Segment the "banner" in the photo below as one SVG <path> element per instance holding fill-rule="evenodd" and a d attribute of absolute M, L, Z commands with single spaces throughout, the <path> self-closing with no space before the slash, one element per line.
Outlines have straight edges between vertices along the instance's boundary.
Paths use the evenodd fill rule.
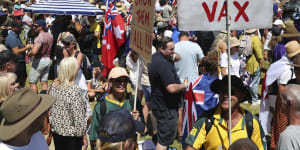
<path fill-rule="evenodd" d="M 152 54 L 152 37 L 153 29 L 154 9 L 156 0 L 135 0 L 134 2 L 132 14 L 132 20 L 130 36 L 130 48 L 136 52 L 148 62 L 152 61 L 151 60 Z"/>
<path fill-rule="evenodd" d="M 178 19 L 179 17 L 178 23 L 179 29 L 183 31 L 203 31 L 226 30 L 226 0 L 177 0 L 178 12 Z M 230 26 L 230 30 L 251 29 L 268 28 L 272 28 L 273 10 L 273 5 L 272 0 L 229 0 Z"/>

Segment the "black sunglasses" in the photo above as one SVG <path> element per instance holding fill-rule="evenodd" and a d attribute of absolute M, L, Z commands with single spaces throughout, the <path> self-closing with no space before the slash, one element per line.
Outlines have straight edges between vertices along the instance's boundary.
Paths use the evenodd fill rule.
<path fill-rule="evenodd" d="M 128 83 L 129 79 L 127 78 L 117 78 L 112 80 L 114 81 L 112 82 L 121 83 Z"/>

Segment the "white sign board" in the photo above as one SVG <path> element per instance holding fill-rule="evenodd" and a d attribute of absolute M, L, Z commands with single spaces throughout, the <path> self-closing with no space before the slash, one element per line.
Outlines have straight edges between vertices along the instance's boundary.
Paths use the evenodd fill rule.
<path fill-rule="evenodd" d="M 185 31 L 203 31 L 226 30 L 226 0 L 177 0 L 178 12 L 178 25 L 180 30 Z M 249 29 L 268 28 L 272 27 L 273 5 L 272 0 L 229 0 L 230 25 L 230 29 L 234 30 L 245 29 Z"/>

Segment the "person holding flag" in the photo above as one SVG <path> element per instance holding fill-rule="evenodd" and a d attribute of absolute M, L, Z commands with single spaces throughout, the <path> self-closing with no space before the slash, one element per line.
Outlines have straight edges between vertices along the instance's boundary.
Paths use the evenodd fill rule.
<path fill-rule="evenodd" d="M 200 116 L 190 132 L 189 136 L 187 137 L 185 142 L 188 145 L 185 150 L 200 150 L 203 146 L 206 150 L 215 149 L 228 149 L 230 145 L 229 140 L 229 136 L 231 136 L 233 142 L 243 138 L 248 138 L 252 140 L 260 150 L 266 150 L 266 145 L 265 134 L 257 118 L 249 112 L 241 107 L 240 108 L 240 103 L 252 98 L 251 97 L 250 93 L 244 85 L 241 79 L 235 76 L 231 76 L 231 94 L 232 92 L 231 101 L 231 106 L 229 106 L 228 87 L 228 76 L 224 76 L 222 80 L 218 79 L 211 83 L 210 89 L 215 93 L 219 94 L 219 104 L 214 108 L 207 111 Z M 232 135 L 228 135 L 229 107 L 231 107 L 232 115 L 231 123 L 232 125 Z"/>
<path fill-rule="evenodd" d="M 104 28 L 102 44 L 102 50 L 101 61 L 105 67 L 103 70 L 103 74 L 105 77 L 114 66 L 113 61 L 117 53 L 119 48 L 125 43 L 125 22 L 120 14 L 114 5 L 114 0 L 107 0 L 106 3 L 106 10 L 104 24 Z"/>

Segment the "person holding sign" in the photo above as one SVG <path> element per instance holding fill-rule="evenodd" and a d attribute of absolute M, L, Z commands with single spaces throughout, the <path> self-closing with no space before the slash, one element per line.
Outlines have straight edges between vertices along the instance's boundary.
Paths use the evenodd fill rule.
<path fill-rule="evenodd" d="M 178 109 L 180 105 L 180 99 L 184 91 L 187 87 L 187 82 L 181 84 L 179 77 L 177 75 L 172 59 L 175 55 L 174 48 L 175 48 L 174 43 L 172 39 L 165 36 L 160 42 L 159 48 L 158 52 L 152 55 L 152 61 L 149 68 L 149 77 L 151 85 L 151 94 L 150 107 L 153 113 L 157 120 L 157 126 L 158 134 L 157 132 L 158 140 L 156 146 L 156 150 L 166 150 L 168 146 L 172 144 L 177 134 Z"/>
<path fill-rule="evenodd" d="M 231 106 L 232 118 L 231 122 L 232 126 L 232 142 L 236 141 L 243 138 L 248 138 L 253 141 L 260 150 L 265 150 L 266 146 L 265 135 L 258 119 L 249 112 L 240 107 L 240 103 L 252 98 L 251 97 L 250 93 L 244 85 L 241 79 L 235 76 L 231 76 L 231 94 L 232 92 L 231 101 L 231 105 L 229 107 L 228 88 L 228 76 L 226 76 L 221 80 L 218 79 L 211 83 L 210 89 L 214 92 L 219 94 L 219 99 L 220 103 L 216 107 L 209 110 L 202 114 L 194 125 L 188 136 L 185 141 L 187 145 L 186 150 L 198 150 L 204 147 L 206 150 L 219 149 L 228 149 L 230 145 L 229 143 L 228 126 L 229 119 L 228 110 Z"/>

